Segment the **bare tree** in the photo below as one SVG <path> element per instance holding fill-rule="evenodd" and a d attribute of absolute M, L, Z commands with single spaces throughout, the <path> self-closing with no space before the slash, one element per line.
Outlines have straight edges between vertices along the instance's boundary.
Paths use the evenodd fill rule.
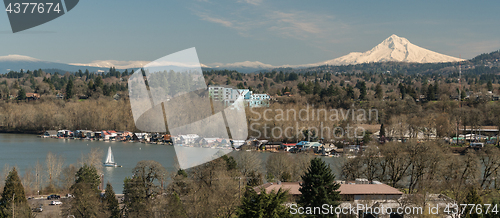
<path fill-rule="evenodd" d="M 357 157 L 347 159 L 345 163 L 343 165 L 341 170 L 343 178 L 347 180 L 355 180 L 356 178 L 360 178 L 363 173 L 362 171 L 363 165 L 363 161 L 360 156 L 355 156 Z"/>
<path fill-rule="evenodd" d="M 461 203 L 465 201 L 466 194 L 466 187 L 472 185 L 476 184 L 476 179 L 478 175 L 479 171 L 479 161 L 477 156 L 472 152 L 467 152 L 465 156 L 461 157 L 454 155 L 450 154 L 445 158 L 446 162 L 441 175 L 443 179 L 442 186 L 442 190 L 448 192 L 450 197 L 452 197 L 457 203 Z"/>
<path fill-rule="evenodd" d="M 293 166 L 293 171 L 292 180 L 295 181 L 301 181 L 301 177 L 305 174 L 311 163 L 311 161 L 314 157 L 312 154 L 308 153 L 300 153 L 294 156 Z"/>
<path fill-rule="evenodd" d="M 103 154 L 102 149 L 98 148 L 92 148 L 90 152 L 87 154 L 86 155 L 82 154 L 82 156 L 80 160 L 79 161 L 79 165 L 80 167 L 86 164 L 89 166 L 94 166 L 92 167 L 96 168 L 98 175 L 101 175 L 103 172 L 103 162 L 102 157 L 103 159 Z"/>
<path fill-rule="evenodd" d="M 399 181 L 401 181 L 405 176 L 410 165 L 409 156 L 407 152 L 404 152 L 404 145 L 399 144 L 394 142 L 392 143 L 388 143 L 381 147 L 381 153 L 384 159 L 381 163 L 382 170 L 383 180 L 387 181 L 391 186 L 395 187 Z"/>
<path fill-rule="evenodd" d="M 260 157 L 257 152 L 247 151 L 240 151 L 236 153 L 235 157 L 238 167 L 240 171 L 245 177 L 249 175 L 252 171 L 254 172 L 258 172 L 261 170 L 262 166 L 262 162 Z"/>
<path fill-rule="evenodd" d="M 25 189 L 25 193 L 30 195 L 33 194 L 33 191 L 35 187 L 35 181 L 36 179 L 34 174 L 33 173 L 33 169 L 31 168 L 26 168 L 24 174 L 22 178 L 22 183 Z"/>
<path fill-rule="evenodd" d="M 436 144 L 432 142 L 420 143 L 410 142 L 407 147 L 407 151 L 410 157 L 410 166 L 408 170 L 409 180 L 408 189 L 409 187 L 409 193 L 413 193 L 416 189 L 421 188 L 426 185 L 420 184 L 428 180 L 432 181 L 436 176 L 436 174 L 439 170 L 438 166 L 440 165 L 442 158 L 442 151 Z"/>
<path fill-rule="evenodd" d="M 486 189 L 490 187 L 492 179 L 494 179 L 492 177 L 497 174 L 500 168 L 500 151 L 497 147 L 487 146 L 482 149 L 482 150 L 479 154 L 479 159 L 481 163 L 484 168 L 482 176 L 481 185 L 482 187 Z"/>
<path fill-rule="evenodd" d="M 364 176 L 371 182 L 377 178 L 379 178 L 381 165 L 381 159 L 379 149 L 374 145 L 370 145 L 363 153 L 363 157 L 362 155 L 361 160 L 364 165 L 364 169 L 362 171 Z"/>
<path fill-rule="evenodd" d="M 75 176 L 78 170 L 73 164 L 70 164 L 70 165 L 64 168 L 58 179 L 59 179 L 59 181 L 63 190 L 69 190 L 71 187 L 75 182 Z"/>
<path fill-rule="evenodd" d="M 137 163 L 136 167 L 132 171 L 135 178 L 139 178 L 144 186 L 147 198 L 148 198 L 162 191 L 159 188 L 155 183 L 163 183 L 166 176 L 168 172 L 161 164 L 155 161 L 151 160 L 147 160 L 145 161 L 141 161 Z"/>
<path fill-rule="evenodd" d="M 271 154 L 266 163 L 267 176 L 271 176 L 273 177 L 269 177 L 281 181 L 290 181 L 292 176 L 293 162 L 293 161 L 290 156 L 286 153 L 281 152 L 279 153 L 275 153 Z"/>
<path fill-rule="evenodd" d="M 44 181 L 43 180 L 43 165 L 39 162 L 41 161 L 37 160 L 37 164 L 36 162 L 34 169 L 35 177 L 35 190 L 38 195 L 41 188 L 41 183 L 42 185 Z"/>
<path fill-rule="evenodd" d="M 181 195 L 181 199 L 183 200 L 187 213 L 187 217 L 223 217 L 228 218 L 233 217 L 237 207 L 240 203 L 242 195 L 241 190 L 245 186 L 240 186 L 239 173 L 233 170 L 228 170 L 225 161 L 220 158 L 199 166 L 192 169 L 186 181 L 185 194 Z"/>
<path fill-rule="evenodd" d="M 58 178 L 62 170 L 63 164 L 64 164 L 64 160 L 62 156 L 48 152 L 48 153 L 46 157 L 46 171 L 47 175 L 46 175 L 49 182 L 49 184 L 53 184 L 54 180 L 54 179 Z"/>

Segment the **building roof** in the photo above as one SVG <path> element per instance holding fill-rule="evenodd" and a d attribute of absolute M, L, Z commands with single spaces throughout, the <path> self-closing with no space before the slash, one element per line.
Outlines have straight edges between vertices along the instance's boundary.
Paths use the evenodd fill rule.
<path fill-rule="evenodd" d="M 496 126 L 486 126 L 476 127 L 474 128 L 470 126 L 466 126 L 466 131 L 472 131 L 470 130 L 477 131 L 491 131 L 495 132 L 498 131 L 498 127 Z M 463 131 L 464 130 L 463 126 L 458 129 L 461 131 Z"/>
<path fill-rule="evenodd" d="M 57 135 L 58 131 L 56 130 L 47 130 L 46 133 L 48 133 L 50 135 Z"/>
<path fill-rule="evenodd" d="M 35 97 L 39 98 L 40 96 L 40 94 L 36 93 L 25 93 L 26 97 Z"/>
<path fill-rule="evenodd" d="M 402 195 L 403 193 L 397 189 L 385 184 L 341 184 L 339 190 L 341 195 Z M 268 194 L 273 190 L 276 192 L 281 188 L 289 191 L 289 194 L 296 195 L 300 195 L 301 193 L 299 190 L 300 186 L 300 182 L 281 182 L 280 184 L 276 183 L 267 183 L 260 186 L 254 187 L 254 190 L 258 193 L 260 193 L 263 187 Z"/>
<path fill-rule="evenodd" d="M 299 195 L 302 193 L 299 191 L 300 185 L 300 183 L 298 182 L 281 182 L 281 184 L 275 183 L 267 183 L 260 186 L 255 187 L 254 189 L 259 195 L 263 187 L 267 193 L 270 193 L 273 189 L 276 193 L 280 188 L 284 190 L 288 190 L 289 194 L 295 195 Z"/>
<path fill-rule="evenodd" d="M 321 143 L 317 142 L 311 142 L 309 143 L 305 146 L 314 147 L 320 147 L 321 145 Z"/>
<path fill-rule="evenodd" d="M 399 195 L 404 194 L 397 189 L 385 184 L 341 184 L 340 188 L 339 189 L 341 195 L 395 195 Z"/>
<path fill-rule="evenodd" d="M 302 141 L 295 144 L 298 146 L 300 146 L 305 145 L 309 143 L 308 141 Z"/>

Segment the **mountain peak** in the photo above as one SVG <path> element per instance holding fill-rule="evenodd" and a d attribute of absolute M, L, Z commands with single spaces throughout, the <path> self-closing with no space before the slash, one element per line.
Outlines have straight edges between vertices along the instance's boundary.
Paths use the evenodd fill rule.
<path fill-rule="evenodd" d="M 381 44 L 388 44 L 395 43 L 405 45 L 411 43 L 406 38 L 397 36 L 398 35 L 392 34 L 391 36 L 384 40 Z"/>
<path fill-rule="evenodd" d="M 0 56 L 0 61 L 33 61 L 31 62 L 41 61 L 41 60 L 27 56 L 22 55 L 18 55 L 14 54 L 15 55 Z"/>
<path fill-rule="evenodd" d="M 352 52 L 347 55 L 331 60 L 320 63 L 317 64 L 322 65 L 343 65 L 358 64 L 376 62 L 387 62 L 389 61 L 398 62 L 429 63 L 452 62 L 462 61 L 463 59 L 437 53 L 415 45 L 411 43 L 408 39 L 392 34 L 392 35 L 370 50 L 362 53 L 360 52 Z"/>

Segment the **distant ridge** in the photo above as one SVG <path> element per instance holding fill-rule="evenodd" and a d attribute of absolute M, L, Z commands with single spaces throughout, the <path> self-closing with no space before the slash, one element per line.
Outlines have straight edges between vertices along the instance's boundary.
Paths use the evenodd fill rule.
<path fill-rule="evenodd" d="M 289 65 L 275 66 L 257 61 L 247 61 L 232 63 L 223 63 L 201 64 L 203 70 L 235 70 L 244 73 L 263 71 L 267 71 L 275 69 L 306 68 L 328 65 L 338 66 L 343 65 L 352 65 L 369 63 L 390 62 L 434 63 L 454 62 L 463 61 L 462 59 L 442 54 L 423 48 L 413 44 L 405 38 L 393 34 L 392 35 L 370 50 L 365 52 L 352 52 L 344 56 L 330 60 L 311 64 L 297 65 Z M 49 62 L 26 56 L 20 55 L 10 55 L 6 56 L 0 56 L 0 74 L 13 70 L 28 69 L 32 70 L 37 69 L 60 69 L 64 71 L 75 71 L 88 69 L 92 72 L 106 71 L 111 67 L 121 70 L 128 69 L 137 69 L 150 62 L 147 61 L 130 61 L 100 60 L 89 63 L 73 63 L 67 64 L 61 63 Z"/>

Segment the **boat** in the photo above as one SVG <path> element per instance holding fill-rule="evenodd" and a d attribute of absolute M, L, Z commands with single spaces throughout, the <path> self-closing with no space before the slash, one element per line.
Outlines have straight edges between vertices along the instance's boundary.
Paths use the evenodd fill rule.
<path fill-rule="evenodd" d="M 105 167 L 122 167 L 118 165 L 114 162 L 114 158 L 111 148 L 111 146 L 109 146 L 106 160 L 104 164 Z"/>

